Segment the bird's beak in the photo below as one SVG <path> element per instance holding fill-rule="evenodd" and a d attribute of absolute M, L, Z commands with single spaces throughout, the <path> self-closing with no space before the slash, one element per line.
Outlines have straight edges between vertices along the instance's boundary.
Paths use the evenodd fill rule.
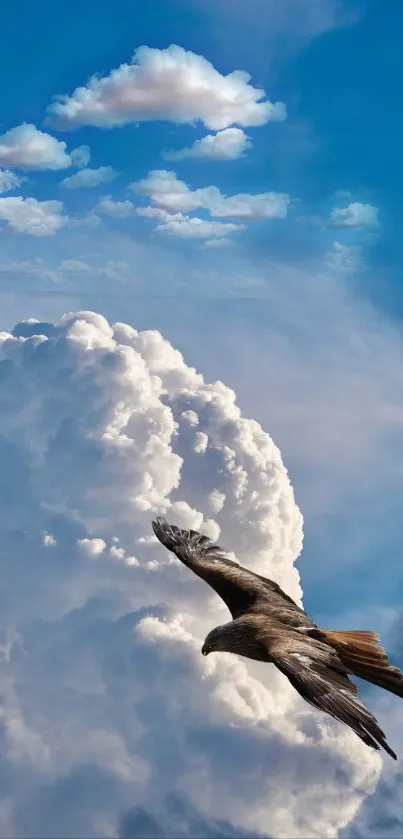
<path fill-rule="evenodd" d="M 201 651 L 203 656 L 207 656 L 209 651 L 207 647 L 203 646 Z"/>

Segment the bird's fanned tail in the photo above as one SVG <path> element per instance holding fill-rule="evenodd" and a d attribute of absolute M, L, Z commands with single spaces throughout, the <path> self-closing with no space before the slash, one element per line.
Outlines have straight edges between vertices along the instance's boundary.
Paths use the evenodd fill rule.
<path fill-rule="evenodd" d="M 379 636 L 375 632 L 367 631 L 323 631 L 329 644 L 336 650 L 340 659 L 348 670 L 352 674 L 389 691 L 403 698 L 403 674 L 399 668 L 390 664 L 385 650 L 380 644 Z"/>

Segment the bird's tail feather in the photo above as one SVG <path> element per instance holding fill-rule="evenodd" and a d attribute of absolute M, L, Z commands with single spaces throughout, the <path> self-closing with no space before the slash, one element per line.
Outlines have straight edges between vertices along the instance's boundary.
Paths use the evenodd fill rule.
<path fill-rule="evenodd" d="M 387 655 L 379 640 L 377 633 L 369 631 L 324 631 L 327 641 L 337 652 L 343 663 L 352 674 L 389 691 L 403 698 L 403 674 L 398 667 L 393 666 L 389 663 Z"/>

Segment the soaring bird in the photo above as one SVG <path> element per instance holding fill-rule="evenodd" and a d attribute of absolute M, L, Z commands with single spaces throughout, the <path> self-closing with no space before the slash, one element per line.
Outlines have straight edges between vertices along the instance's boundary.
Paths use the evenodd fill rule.
<path fill-rule="evenodd" d="M 348 676 L 355 675 L 403 698 L 403 673 L 389 662 L 386 652 L 380 645 L 378 634 L 370 631 L 337 631 L 323 630 L 273 581 L 250 571 L 228 558 L 224 550 L 206 536 L 194 530 L 183 530 L 159 517 L 152 524 L 154 532 L 161 543 L 198 576 L 207 582 L 224 601 L 232 615 L 232 620 L 213 629 L 206 637 L 201 652 L 206 655 L 216 651 L 223 651 L 274 664 L 288 679 L 301 696 L 309 703 L 350 727 L 366 745 L 378 750 L 382 747 L 393 759 L 397 757 L 386 741 L 385 736 L 376 719 L 358 698 L 357 687 Z"/>

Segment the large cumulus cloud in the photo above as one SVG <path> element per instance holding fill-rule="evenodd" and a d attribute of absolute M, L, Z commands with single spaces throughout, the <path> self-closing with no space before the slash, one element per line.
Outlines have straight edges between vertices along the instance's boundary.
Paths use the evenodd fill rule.
<path fill-rule="evenodd" d="M 180 524 L 203 529 L 250 567 L 271 576 L 299 601 L 301 593 L 295 562 L 302 548 L 302 520 L 278 448 L 257 423 L 241 417 L 233 392 L 220 382 L 208 384 L 157 331 L 138 332 L 122 323 L 112 325 L 92 311 L 68 314 L 57 324 L 27 321 L 0 335 L 0 457 L 1 601 L 0 692 L 1 696 L 0 835 L 19 837 L 50 836 L 238 836 L 258 834 L 280 837 L 336 836 L 376 785 L 381 763 L 348 731 L 303 705 L 281 674 L 269 667 L 224 655 L 203 659 L 199 649 L 205 634 L 228 614 L 220 600 L 157 544 L 150 532 L 150 518 L 159 512 Z"/>

